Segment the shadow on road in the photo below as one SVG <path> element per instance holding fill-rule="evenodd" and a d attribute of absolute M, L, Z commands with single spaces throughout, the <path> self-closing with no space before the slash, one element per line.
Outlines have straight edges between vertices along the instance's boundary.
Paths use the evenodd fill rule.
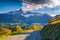
<path fill-rule="evenodd" d="M 27 36 L 25 40 L 42 40 L 42 37 L 40 33 L 40 30 L 38 30 L 33 32 L 28 36 Z"/>

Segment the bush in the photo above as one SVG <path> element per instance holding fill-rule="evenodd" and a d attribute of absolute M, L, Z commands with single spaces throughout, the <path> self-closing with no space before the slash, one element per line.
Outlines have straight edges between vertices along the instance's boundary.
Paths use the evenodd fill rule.
<path fill-rule="evenodd" d="M 10 30 L 6 28 L 0 28 L 0 35 L 9 34 L 11 34 L 11 30 Z"/>
<path fill-rule="evenodd" d="M 18 25 L 12 29 L 12 32 L 23 32 L 23 28 L 22 30 L 21 26 Z"/>

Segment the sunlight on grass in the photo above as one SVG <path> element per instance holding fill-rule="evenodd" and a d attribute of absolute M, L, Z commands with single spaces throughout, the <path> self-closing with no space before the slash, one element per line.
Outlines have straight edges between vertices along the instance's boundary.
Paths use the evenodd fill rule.
<path fill-rule="evenodd" d="M 2 39 L 9 37 L 11 35 L 1 35 L 0 38 L 0 40 L 4 40 Z"/>
<path fill-rule="evenodd" d="M 60 20 L 53 22 L 50 24 L 55 24 L 59 22 L 60 22 Z"/>

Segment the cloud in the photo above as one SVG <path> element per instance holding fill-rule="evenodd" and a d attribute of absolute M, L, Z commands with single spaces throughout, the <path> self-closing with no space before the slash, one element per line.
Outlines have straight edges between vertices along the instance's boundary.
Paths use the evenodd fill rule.
<path fill-rule="evenodd" d="M 30 17 L 31 16 L 41 16 L 45 14 L 47 14 L 51 16 L 52 17 L 57 16 L 55 15 L 60 15 L 60 10 L 55 10 L 51 12 L 39 12 L 41 13 L 36 12 L 32 12 L 28 13 L 30 12 L 27 13 L 27 12 L 23 14 L 20 14 L 26 18 Z"/>
<path fill-rule="evenodd" d="M 24 3 L 31 4 L 43 4 L 51 2 L 51 0 L 23 0 Z"/>
<path fill-rule="evenodd" d="M 49 13 L 49 15 L 53 17 L 57 15 L 56 13 L 51 13 L 53 14 Z M 58 12 L 58 14 L 59 14 L 59 13 Z"/>
<path fill-rule="evenodd" d="M 31 16 L 41 16 L 43 14 L 38 13 L 34 13 L 28 14 L 24 13 L 26 14 L 20 14 L 26 18 L 30 17 Z"/>
<path fill-rule="evenodd" d="M 60 15 L 60 10 L 56 10 L 51 13 L 48 13 L 49 15 L 53 17 L 57 15 Z"/>
<path fill-rule="evenodd" d="M 45 13 L 41 14 L 43 13 L 39 14 L 35 14 L 31 13 L 33 14 L 24 14 L 26 15 L 22 14 L 20 14 L 26 18 L 29 18 L 31 16 L 43 16 L 41 15 L 47 14 L 51 16 L 52 17 L 57 16 L 55 15 L 60 15 L 60 13 Z"/>
<path fill-rule="evenodd" d="M 22 3 L 23 1 L 23 5 L 22 9 L 25 11 L 37 9 L 46 7 L 51 8 L 55 7 L 59 5 L 60 5 L 60 0 L 23 0 Z"/>
<path fill-rule="evenodd" d="M 60 10 L 55 10 L 54 12 L 56 13 L 60 13 Z"/>

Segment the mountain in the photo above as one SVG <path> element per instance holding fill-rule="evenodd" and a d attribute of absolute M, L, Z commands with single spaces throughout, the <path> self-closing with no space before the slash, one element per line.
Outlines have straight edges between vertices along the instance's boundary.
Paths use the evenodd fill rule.
<path fill-rule="evenodd" d="M 46 13 L 44 14 L 39 13 L 29 12 L 29 11 L 25 13 L 22 11 L 22 9 L 18 10 L 17 10 L 6 13 L 1 13 L 0 16 L 0 23 L 18 23 L 22 21 L 30 25 L 33 23 L 39 23 L 43 25 L 45 25 L 50 17 L 52 17 L 50 15 Z M 26 16 L 27 16 L 27 17 L 26 18 Z"/>
<path fill-rule="evenodd" d="M 60 17 L 56 17 L 52 22 L 48 22 L 48 24 L 44 26 L 44 27 L 41 31 L 41 32 L 43 39 L 44 40 L 60 40 Z"/>
<path fill-rule="evenodd" d="M 41 25 L 45 25 L 50 17 L 52 17 L 49 14 L 45 13 L 45 14 L 41 14 L 41 13 L 33 13 L 33 12 L 28 12 L 23 15 L 29 16 L 28 15 L 31 15 L 29 17 L 25 17 L 27 20 L 26 20 L 27 23 L 31 23 L 32 24 L 32 23 L 40 23 Z M 27 14 L 29 14 L 27 15 Z M 29 22 L 28 22 L 29 21 Z"/>
<path fill-rule="evenodd" d="M 60 19 L 60 15 L 56 15 L 55 17 L 56 19 Z"/>
<path fill-rule="evenodd" d="M 4 14 L 0 14 L 0 24 L 1 22 L 5 22 L 5 23 L 16 23 L 20 21 L 20 18 L 18 18 L 17 16 L 20 16 L 20 15 L 18 15 L 18 12 L 10 12 L 10 13 L 4 13 Z M 17 13 L 15 14 L 15 13 Z M 16 15 L 17 14 L 17 15 Z"/>
<path fill-rule="evenodd" d="M 55 17 L 51 17 L 48 21 L 47 24 L 54 24 L 60 22 L 60 15 L 56 15 Z"/>
<path fill-rule="evenodd" d="M 22 14 L 20 13 L 23 13 L 21 9 L 18 11 L 14 11 L 6 13 L 1 13 L 0 16 L 0 25 L 4 25 L 9 28 L 12 28 L 12 25 L 14 28 L 15 25 L 19 25 L 23 27 L 24 28 L 28 26 L 30 26 L 22 20 L 24 20 L 24 17 L 20 15 Z"/>

